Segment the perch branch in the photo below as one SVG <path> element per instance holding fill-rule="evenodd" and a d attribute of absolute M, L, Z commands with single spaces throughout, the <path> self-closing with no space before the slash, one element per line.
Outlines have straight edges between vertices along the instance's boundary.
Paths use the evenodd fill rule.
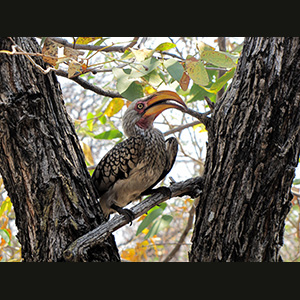
<path fill-rule="evenodd" d="M 127 219 L 122 215 L 115 215 L 113 218 L 96 228 L 77 239 L 64 251 L 64 257 L 66 261 L 77 261 L 84 260 L 85 255 L 89 249 L 98 244 L 102 243 L 110 234 L 128 223 Z M 195 198 L 199 195 L 202 189 L 203 181 L 203 177 L 194 177 L 196 178 L 191 178 L 185 181 L 174 183 L 170 185 L 171 195 L 173 197 L 179 196 L 188 195 Z M 150 196 L 133 207 L 131 209 L 135 216 L 134 220 L 139 217 L 145 213 L 150 209 L 155 206 L 169 199 L 168 197 L 163 195 L 162 193 L 158 193 Z"/>

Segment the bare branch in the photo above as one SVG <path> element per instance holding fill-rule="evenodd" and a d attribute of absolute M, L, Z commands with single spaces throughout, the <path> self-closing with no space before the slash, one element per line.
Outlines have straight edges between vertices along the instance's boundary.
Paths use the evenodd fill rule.
<path fill-rule="evenodd" d="M 90 50 L 94 51 L 113 52 L 124 52 L 127 48 L 132 47 L 136 44 L 139 38 L 140 37 L 134 37 L 133 39 L 128 45 L 124 46 L 113 46 L 115 45 L 107 46 L 102 46 L 83 44 L 73 44 L 62 38 L 56 37 L 49 37 L 49 39 L 66 47 L 73 48 L 73 49 Z"/>
<path fill-rule="evenodd" d="M 170 53 L 166 51 L 162 51 L 161 53 L 165 55 L 171 56 L 172 57 L 177 58 L 181 61 L 185 61 L 183 60 L 185 59 L 175 54 Z"/>
<path fill-rule="evenodd" d="M 128 45 L 122 46 L 113 46 L 115 45 L 107 46 L 103 46 L 78 44 L 69 43 L 68 41 L 62 38 L 56 37 L 49 37 L 49 39 L 66 47 L 68 47 L 74 49 L 89 50 L 94 51 L 113 52 L 117 52 L 124 53 L 126 49 L 131 48 L 137 44 L 139 37 L 134 37 L 132 41 Z M 181 60 L 185 60 L 183 58 L 175 54 L 170 53 L 165 51 L 160 52 L 165 55 L 177 58 Z"/>
<path fill-rule="evenodd" d="M 200 121 L 196 121 L 182 125 L 176 126 L 176 127 L 165 132 L 164 131 L 164 136 L 167 136 L 176 132 L 179 132 L 187 128 L 197 125 L 201 123 Z"/>
<path fill-rule="evenodd" d="M 215 103 L 211 101 L 209 97 L 205 96 L 204 97 L 204 98 L 206 101 L 211 111 L 213 111 L 215 106 Z"/>
<path fill-rule="evenodd" d="M 82 86 L 83 88 L 88 89 L 96 93 L 96 94 L 113 98 L 119 97 L 117 98 L 122 98 L 122 95 L 117 92 L 116 92 L 109 90 L 105 90 L 99 87 L 94 85 L 83 79 L 79 77 L 73 77 L 75 78 L 70 78 L 68 79 L 72 80 Z M 55 71 L 57 75 L 62 76 L 68 78 L 68 73 L 65 71 L 58 69 L 59 70 L 55 70 Z"/>
<path fill-rule="evenodd" d="M 200 113 L 193 110 L 189 108 L 185 111 L 185 112 L 190 115 L 196 118 L 207 127 L 208 127 L 210 122 L 210 118 L 208 117 L 207 116 L 212 113 L 210 112 L 212 111 L 209 111 L 204 113 Z"/>
<path fill-rule="evenodd" d="M 82 236 L 73 242 L 64 252 L 64 256 L 65 260 L 70 261 L 74 261 L 85 260 L 86 254 L 89 249 L 94 246 L 101 243 L 113 232 L 127 224 L 128 222 L 123 215 L 115 215 L 112 219 L 102 224 L 98 227 Z M 169 187 L 171 191 L 171 196 L 174 197 L 178 196 L 189 195 L 195 198 L 199 195 L 202 189 L 203 183 L 203 177 L 194 177 L 196 178 L 191 178 L 185 181 L 174 183 Z M 155 206 L 169 199 L 168 197 L 161 193 L 157 193 L 140 202 L 131 209 L 135 216 L 134 220 L 139 217 L 145 213 L 150 209 Z"/>
<path fill-rule="evenodd" d="M 224 37 L 218 37 L 218 41 L 219 51 L 224 51 L 225 53 L 226 49 L 226 38 Z M 221 98 L 224 93 L 224 86 L 218 91 L 217 96 L 217 100 L 215 101 L 217 101 Z M 222 77 L 226 72 L 225 70 L 220 70 L 218 73 L 218 78 Z"/>
<path fill-rule="evenodd" d="M 112 46 L 114 45 L 108 46 L 103 46 L 91 45 L 85 44 L 87 45 L 81 44 L 76 44 L 70 43 L 66 40 L 62 38 L 56 37 L 49 37 L 51 40 L 64 46 L 67 47 L 74 49 L 89 50 L 95 51 L 112 52 L 124 52 L 127 48 L 129 46 Z"/>
<path fill-rule="evenodd" d="M 131 43 L 130 43 L 125 47 L 123 48 L 125 48 L 124 51 L 128 48 L 130 48 L 137 44 L 139 37 L 134 37 L 134 38 Z"/>

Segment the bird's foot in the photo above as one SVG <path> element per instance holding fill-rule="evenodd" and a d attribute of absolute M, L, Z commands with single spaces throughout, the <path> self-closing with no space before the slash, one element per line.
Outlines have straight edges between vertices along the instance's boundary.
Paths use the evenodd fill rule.
<path fill-rule="evenodd" d="M 170 189 L 170 188 L 163 186 L 161 187 L 159 187 L 155 189 L 152 189 L 149 194 L 153 194 L 160 193 L 167 197 L 169 198 L 167 199 L 170 199 L 172 195 L 172 193 Z"/>
<path fill-rule="evenodd" d="M 130 227 L 132 224 L 132 222 L 135 217 L 135 214 L 130 210 L 125 208 L 125 209 L 118 206 L 114 204 L 112 204 L 111 207 L 113 209 L 119 213 L 120 214 L 124 216 L 129 223 Z"/>

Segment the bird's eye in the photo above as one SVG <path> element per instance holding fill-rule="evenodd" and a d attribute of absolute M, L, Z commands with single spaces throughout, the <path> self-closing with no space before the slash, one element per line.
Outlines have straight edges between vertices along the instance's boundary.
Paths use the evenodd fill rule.
<path fill-rule="evenodd" d="M 137 106 L 138 109 L 140 110 L 144 108 L 144 105 L 142 103 L 138 103 Z"/>

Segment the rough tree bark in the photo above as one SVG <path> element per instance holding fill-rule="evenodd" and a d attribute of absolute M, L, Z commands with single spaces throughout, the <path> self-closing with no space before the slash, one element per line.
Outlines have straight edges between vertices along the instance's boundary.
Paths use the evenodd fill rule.
<path fill-rule="evenodd" d="M 0 170 L 7 190 L 15 209 L 18 232 L 17 236 L 22 248 L 22 256 L 25 261 L 63 261 L 63 250 L 76 239 L 99 225 L 104 221 L 92 187 L 82 151 L 79 144 L 73 125 L 69 118 L 64 106 L 61 90 L 55 74 L 51 72 L 45 75 L 39 72 L 24 55 L 9 55 L 1 53 L 0 60 Z M 91 248 L 80 260 L 95 261 L 119 261 L 120 257 L 113 237 L 111 234 L 102 244 Z M 15 43 L 28 52 L 40 52 L 37 42 L 32 38 L 14 38 Z M 0 38 L 0 49 L 11 50 L 12 42 L 5 38 Z M 45 63 L 38 57 L 33 57 L 34 61 L 46 69 Z"/>
<path fill-rule="evenodd" d="M 204 176 L 204 186 L 196 212 L 196 217 L 191 250 L 189 254 L 190 261 L 281 261 L 279 250 L 283 243 L 283 238 L 285 219 L 290 208 L 291 193 L 290 189 L 299 157 L 300 137 L 300 38 L 246 38 L 235 76 L 229 88 L 217 104 L 211 118 Z"/>

